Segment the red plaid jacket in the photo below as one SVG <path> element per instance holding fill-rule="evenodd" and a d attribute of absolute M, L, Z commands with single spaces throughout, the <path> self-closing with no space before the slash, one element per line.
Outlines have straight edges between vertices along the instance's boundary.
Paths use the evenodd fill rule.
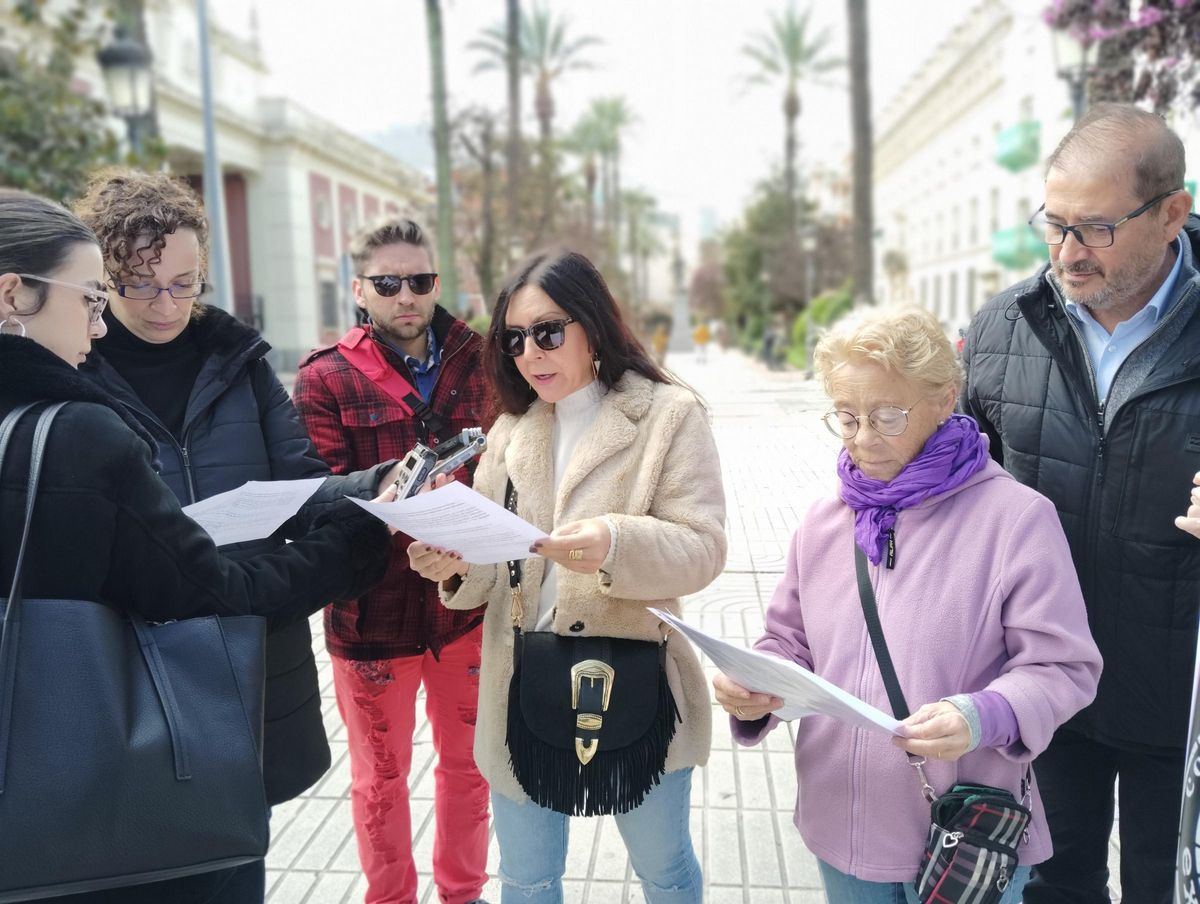
<path fill-rule="evenodd" d="M 336 475 L 403 457 L 419 441 L 429 444 L 434 440 L 419 420 L 405 413 L 404 409 L 346 360 L 335 345 L 315 350 L 301 363 L 294 387 L 294 403 L 316 447 Z M 428 648 L 436 656 L 442 648 L 482 622 L 482 610 L 455 611 L 445 608 L 440 602 L 435 584 L 409 570 L 406 549 L 411 539 L 398 533 L 393 539 L 393 556 L 384 582 L 359 599 L 334 602 L 326 608 L 324 618 L 327 648 L 332 655 L 351 660 L 385 659 L 420 655 Z M 484 375 L 480 364 L 481 338 L 439 306 L 431 323 L 443 356 L 428 406 L 447 421 L 452 431 L 481 426 L 487 409 Z M 380 342 L 386 358 L 415 389 L 415 381 L 401 357 Z"/>

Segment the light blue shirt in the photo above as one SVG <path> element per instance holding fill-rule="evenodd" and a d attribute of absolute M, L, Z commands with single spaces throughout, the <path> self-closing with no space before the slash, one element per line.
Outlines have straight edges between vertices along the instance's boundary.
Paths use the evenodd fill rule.
<path fill-rule="evenodd" d="M 1165 280 L 1143 309 L 1127 320 L 1118 323 L 1111 335 L 1093 317 L 1086 307 L 1067 300 L 1065 307 L 1078 324 L 1095 373 L 1097 396 L 1102 402 L 1106 400 L 1113 380 L 1121 364 L 1143 341 L 1147 339 L 1166 315 L 1173 301 L 1174 289 L 1181 267 L 1183 254 L 1177 238 L 1175 263 Z"/>

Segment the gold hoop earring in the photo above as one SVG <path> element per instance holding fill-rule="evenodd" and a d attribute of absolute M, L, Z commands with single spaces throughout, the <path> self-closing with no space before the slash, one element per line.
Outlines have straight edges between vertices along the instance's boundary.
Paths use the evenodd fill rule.
<path fill-rule="evenodd" d="M 23 323 L 15 318 L 13 315 L 9 315 L 6 319 L 0 322 L 0 334 L 5 335 L 14 335 L 24 338 L 26 335 L 26 329 Z"/>

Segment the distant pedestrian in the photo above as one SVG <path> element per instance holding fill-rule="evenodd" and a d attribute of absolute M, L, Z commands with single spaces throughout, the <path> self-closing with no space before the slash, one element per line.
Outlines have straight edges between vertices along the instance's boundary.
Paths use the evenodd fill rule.
<path fill-rule="evenodd" d="M 1097 104 L 1070 130 L 1048 160 L 1044 201 L 1030 221 L 1049 246 L 1049 262 L 1038 274 L 1004 291 L 981 310 L 968 332 L 964 353 L 967 380 L 961 406 L 991 435 L 991 454 L 1018 480 L 1051 498 L 1067 533 L 1095 637 L 1106 664 L 1096 701 L 1060 730 L 1036 765 L 1054 840 L 1055 856 L 1039 867 L 1025 894 L 1027 903 L 1107 901 L 1109 842 L 1114 820 L 1114 788 L 1119 795 L 1121 884 L 1125 901 L 1170 902 L 1200 596 L 1200 547 L 1173 525 L 1183 484 L 1191 481 L 1200 459 L 1200 219 L 1189 215 L 1192 199 L 1184 188 L 1185 148 L 1158 116 L 1126 104 Z"/>
<path fill-rule="evenodd" d="M 664 363 L 669 337 L 667 326 L 664 322 L 659 322 L 652 337 L 652 346 L 656 361 L 660 366 Z"/>
<path fill-rule="evenodd" d="M 924 758 L 926 775 L 938 795 L 958 782 L 994 786 L 1020 799 L 1028 764 L 1048 743 L 1056 728 L 1093 698 L 1101 662 L 1090 635 L 1067 544 L 1052 505 L 989 461 L 986 439 L 971 418 L 952 414 L 962 375 L 949 342 L 932 313 L 911 309 L 877 310 L 834 326 L 815 347 L 815 368 L 834 404 L 823 420 L 844 445 L 837 464 L 841 493 L 810 507 L 789 547 L 785 572 L 769 604 L 757 650 L 797 663 L 888 713 L 892 707 L 867 630 L 856 577 L 856 557 L 861 555 L 876 597 L 882 630 L 904 698 L 916 710 L 905 720 L 907 739 L 892 738 L 821 716 L 804 717 L 796 731 L 797 825 L 818 862 L 829 904 L 917 901 L 913 888 L 930 828 L 930 809 L 904 751 Z M 713 683 L 739 745 L 757 744 L 780 722 L 772 713 L 783 701 L 743 688 L 719 673 Z M 994 879 L 1003 904 L 1017 903 L 1031 867 L 1052 851 L 1037 787 L 1029 789 L 1033 814 L 1016 873 Z"/>
<path fill-rule="evenodd" d="M 695 327 L 693 331 L 693 341 L 695 344 L 697 352 L 697 361 L 700 363 L 705 363 L 707 346 L 711 339 L 711 333 L 707 324 L 702 319 Z"/>

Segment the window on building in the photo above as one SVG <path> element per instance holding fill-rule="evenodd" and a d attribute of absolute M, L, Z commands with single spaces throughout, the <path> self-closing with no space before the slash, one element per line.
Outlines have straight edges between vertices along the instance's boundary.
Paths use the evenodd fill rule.
<path fill-rule="evenodd" d="M 969 203 L 968 212 L 968 241 L 970 246 L 973 247 L 977 245 L 979 240 L 978 229 L 979 204 L 977 198 L 972 198 Z"/>
<path fill-rule="evenodd" d="M 990 232 L 994 233 L 999 230 L 1000 226 L 999 217 L 999 199 L 1000 193 L 998 188 L 992 188 L 990 196 Z"/>
<path fill-rule="evenodd" d="M 978 300 L 975 294 L 976 273 L 974 268 L 969 268 L 967 272 L 966 285 L 966 313 L 968 317 L 972 317 L 978 309 Z"/>
<path fill-rule="evenodd" d="M 932 310 L 935 316 L 941 317 L 941 289 L 942 285 L 941 276 L 940 274 L 933 277 L 933 297 Z"/>
<path fill-rule="evenodd" d="M 948 277 L 947 306 L 947 320 L 952 324 L 956 323 L 958 318 L 958 301 L 957 292 L 958 274 L 955 272 L 951 272 Z"/>
<path fill-rule="evenodd" d="M 920 281 L 920 294 L 919 298 L 921 306 L 928 306 L 928 277 L 923 277 Z"/>
<path fill-rule="evenodd" d="M 951 220 L 950 245 L 953 250 L 957 250 L 960 246 L 962 229 L 961 228 L 961 221 L 960 208 L 956 205 L 952 211 Z"/>
<path fill-rule="evenodd" d="M 1032 96 L 1025 96 L 1020 103 L 1020 119 L 1024 121 L 1033 119 L 1033 113 L 1034 109 Z"/>
<path fill-rule="evenodd" d="M 336 329 L 340 327 L 339 318 L 337 288 L 335 282 L 328 280 L 322 280 L 319 285 L 321 327 L 329 329 Z"/>

